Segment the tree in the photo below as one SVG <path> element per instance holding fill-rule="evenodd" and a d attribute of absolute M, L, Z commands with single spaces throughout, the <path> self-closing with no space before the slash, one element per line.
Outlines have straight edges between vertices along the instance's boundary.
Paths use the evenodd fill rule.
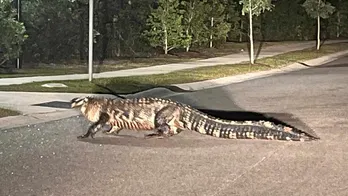
<path fill-rule="evenodd" d="M 147 25 L 150 29 L 144 31 L 144 35 L 148 40 L 151 46 L 155 47 L 160 46 L 163 48 L 165 54 L 168 54 L 169 51 L 175 48 L 182 47 L 186 47 L 190 41 L 191 37 L 185 34 L 182 23 L 182 16 L 179 12 L 178 5 L 179 7 L 179 2 L 176 0 L 158 0 L 158 6 L 156 9 L 152 9 L 152 11 L 147 21 Z"/>
<path fill-rule="evenodd" d="M 207 13 L 208 19 L 206 23 L 206 28 L 209 29 L 209 47 L 212 48 L 213 46 L 213 41 L 221 40 L 222 39 L 226 39 L 228 31 L 229 31 L 231 26 L 226 21 L 225 7 L 227 6 L 227 2 L 224 0 L 209 0 L 207 3 L 206 10 L 205 12 Z"/>
<path fill-rule="evenodd" d="M 328 2 L 326 4 L 325 0 L 306 0 L 303 4 L 303 6 L 310 17 L 318 19 L 317 20 L 317 50 L 321 49 L 320 48 L 320 18 L 326 19 L 327 18 L 335 11 L 335 7 L 333 6 Z"/>
<path fill-rule="evenodd" d="M 243 34 L 243 19 L 240 15 L 240 11 L 241 7 L 235 0 L 228 0 L 227 3 L 227 5 L 225 7 L 225 20 L 230 26 L 229 31 L 227 34 L 227 38 L 228 36 L 229 40 L 238 39 L 239 42 L 242 42 Z"/>
<path fill-rule="evenodd" d="M 253 15 L 259 16 L 259 15 L 267 10 L 267 11 L 271 11 L 271 10 L 273 7 L 271 0 L 240 0 L 240 4 L 243 4 L 242 13 L 242 15 L 245 15 L 245 13 L 248 13 L 249 17 L 249 28 L 250 48 L 250 60 L 251 64 L 254 64 L 254 55 L 253 36 Z"/>
<path fill-rule="evenodd" d="M 330 20 L 329 24 L 333 24 L 332 27 L 333 27 L 332 30 L 334 31 L 337 38 L 341 37 L 342 33 L 348 33 L 346 29 L 347 29 L 348 25 L 348 2 L 345 0 L 332 0 L 331 2 L 332 4 L 335 8 L 335 16 L 337 16 L 331 19 L 333 20 Z"/>
<path fill-rule="evenodd" d="M 182 0 L 181 4 L 182 8 L 181 10 L 180 10 L 183 16 L 183 27 L 185 31 L 186 35 L 191 36 L 191 38 L 187 44 L 186 49 L 188 52 L 191 46 L 191 45 L 196 43 L 200 44 L 207 41 L 208 40 L 204 38 L 204 34 L 207 30 L 205 27 L 204 23 L 205 13 L 206 0 Z"/>
<path fill-rule="evenodd" d="M 0 66 L 9 60 L 15 58 L 19 57 L 21 51 L 21 47 L 27 37 L 25 33 L 25 28 L 23 24 L 15 20 L 16 13 L 11 4 L 11 0 L 2 0 L 0 3 Z"/>
<path fill-rule="evenodd" d="M 65 0 L 33 0 L 29 1 L 22 1 L 23 19 L 29 37 L 24 45 L 24 58 L 26 61 L 43 62 L 49 63 L 54 62 L 59 62 L 73 58 L 77 52 L 77 46 L 79 46 L 79 41 L 80 35 L 78 26 L 79 22 L 79 17 L 77 11 L 79 9 L 73 9 L 73 5 L 78 3 L 79 1 L 72 2 Z M 88 37 L 88 31 L 85 33 L 82 37 Z M 88 20 L 84 20 L 85 25 L 88 25 Z M 87 45 L 87 39 L 84 39 Z M 82 49 L 86 50 L 87 46 Z M 88 12 L 88 6 L 86 6 L 87 10 Z"/>
<path fill-rule="evenodd" d="M 262 36 L 264 41 L 273 41 L 296 40 L 306 40 L 315 39 L 316 29 L 307 27 L 315 25 L 316 21 L 313 21 L 306 13 L 302 6 L 303 0 L 293 0 L 289 1 L 283 0 L 274 2 L 275 9 L 272 10 L 272 12 L 267 12 L 263 14 L 262 21 Z"/>
<path fill-rule="evenodd" d="M 97 10 L 96 14 L 101 20 L 97 20 L 98 26 L 98 30 L 100 33 L 99 44 L 97 45 L 97 49 L 100 53 L 101 59 L 132 55 L 136 55 L 138 51 L 142 52 L 150 46 L 143 41 L 147 41 L 140 34 L 146 29 L 146 18 L 151 14 L 150 5 L 153 1 L 151 0 L 138 0 L 134 1 L 118 0 L 98 0 L 102 3 L 99 10 Z"/>

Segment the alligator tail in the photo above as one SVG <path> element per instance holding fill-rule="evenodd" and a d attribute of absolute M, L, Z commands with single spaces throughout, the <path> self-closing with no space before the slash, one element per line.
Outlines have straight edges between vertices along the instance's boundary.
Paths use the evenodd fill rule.
<path fill-rule="evenodd" d="M 311 135 L 307 133 L 291 127 L 279 124 L 278 125 L 272 122 L 268 121 L 235 121 L 225 120 L 213 117 L 193 109 L 184 121 L 186 122 L 186 127 L 190 130 L 198 132 L 202 134 L 208 135 L 221 138 L 238 139 L 255 139 L 274 140 L 297 141 L 308 141 L 320 139 L 318 137 Z"/>
<path fill-rule="evenodd" d="M 307 141 L 314 140 L 319 138 L 314 137 L 294 128 L 289 127 L 281 125 L 275 125 L 274 123 L 267 121 L 245 121 L 241 122 L 232 122 L 228 124 L 226 123 L 213 123 L 213 127 L 208 125 L 206 127 L 205 125 L 203 134 L 210 135 L 216 137 L 234 139 L 254 139 L 275 140 L 298 141 Z M 202 133 L 202 130 L 198 131 Z"/>

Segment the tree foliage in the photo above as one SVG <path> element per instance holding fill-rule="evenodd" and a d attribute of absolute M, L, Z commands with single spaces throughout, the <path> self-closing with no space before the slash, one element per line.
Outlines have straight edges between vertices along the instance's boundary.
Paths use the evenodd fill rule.
<path fill-rule="evenodd" d="M 230 29 L 230 24 L 226 21 L 225 6 L 227 5 L 227 1 L 223 0 L 208 0 L 205 12 L 207 15 L 206 23 L 205 23 L 209 33 L 209 40 L 210 42 L 209 47 L 212 47 L 214 41 L 218 41 L 225 40 L 228 32 Z"/>
<path fill-rule="evenodd" d="M 75 46 L 79 44 L 80 39 L 84 39 L 87 33 L 80 35 L 77 26 L 79 24 L 80 14 L 73 8 L 77 2 L 72 2 L 65 0 L 31 0 L 31 1 L 22 1 L 23 13 L 23 18 L 29 37 L 25 46 L 26 55 L 31 57 L 34 60 L 46 62 L 53 61 L 58 61 L 75 57 Z"/>
<path fill-rule="evenodd" d="M 274 4 L 275 9 L 272 10 L 272 12 L 265 12 L 264 17 L 262 21 L 262 35 L 263 39 L 272 41 L 283 40 L 307 40 L 315 38 L 315 28 L 307 28 L 315 25 L 315 21 L 310 18 L 302 7 L 301 3 L 304 0 L 295 0 L 287 1 L 283 0 L 281 1 L 276 1 Z"/>
<path fill-rule="evenodd" d="M 328 26 L 328 30 L 327 32 L 331 35 L 335 36 L 338 38 L 342 36 L 348 36 L 348 1 L 346 0 L 332 0 L 331 2 L 332 4 L 335 8 L 334 16 L 330 17 L 328 21 L 327 21 L 329 25 Z"/>
<path fill-rule="evenodd" d="M 27 37 L 25 33 L 25 28 L 23 24 L 15 20 L 15 16 L 17 15 L 15 10 L 13 8 L 10 0 L 4 0 L 0 2 L 0 66 L 9 60 L 15 58 L 19 57 L 21 51 L 21 47 Z"/>
<path fill-rule="evenodd" d="M 183 0 L 182 2 L 181 0 L 180 13 L 183 15 L 183 19 L 182 24 L 185 31 L 186 35 L 189 35 L 191 38 L 188 42 L 186 46 L 186 51 L 189 51 L 189 48 L 194 44 L 200 45 L 208 41 L 206 37 L 207 28 L 204 22 L 205 22 L 205 12 L 207 4 L 206 5 L 206 0 L 200 1 L 202 0 Z"/>
<path fill-rule="evenodd" d="M 243 16 L 241 16 L 240 11 L 242 7 L 237 1 L 233 0 L 228 0 L 226 3 L 224 11 L 225 16 L 225 20 L 228 24 L 229 26 L 229 30 L 227 33 L 227 40 L 239 40 L 244 33 L 243 28 L 241 27 L 243 27 L 242 23 L 245 22 Z"/>
<path fill-rule="evenodd" d="M 159 4 L 157 8 L 152 10 L 151 14 L 148 19 L 147 24 L 150 30 L 145 30 L 144 34 L 148 40 L 151 46 L 155 47 L 159 46 L 163 48 L 165 55 L 172 49 L 182 47 L 186 47 L 190 43 L 191 39 L 191 35 L 186 34 L 182 24 L 182 16 L 179 11 L 178 6 L 179 8 L 179 2 L 176 0 L 159 0 L 158 2 Z"/>
<path fill-rule="evenodd" d="M 330 2 L 325 2 L 325 0 L 306 0 L 303 4 L 303 6 L 305 9 L 308 15 L 313 18 L 317 18 L 318 16 L 322 18 L 326 19 L 334 12 L 335 8 L 336 7 L 332 6 Z"/>
<path fill-rule="evenodd" d="M 163 23 L 167 26 L 168 51 L 173 48 L 177 48 L 173 52 L 189 50 L 199 47 L 217 47 L 227 41 L 246 41 L 250 31 L 249 27 L 253 27 L 253 40 L 273 41 L 294 40 L 311 40 L 316 38 L 317 33 L 316 25 L 318 21 L 311 19 L 320 12 L 322 37 L 329 38 L 348 37 L 348 0 L 320 0 L 320 7 L 316 6 L 319 0 L 251 0 L 241 0 L 113 0 L 94 0 L 94 58 L 101 62 L 105 59 L 128 57 L 148 56 L 156 53 L 158 47 L 165 49 Z M 28 0 L 22 1 L 22 17 L 24 26 L 15 20 L 15 13 L 12 8 L 11 17 L 3 6 L 11 0 L 6 0 L 1 3 L 2 8 L 0 16 L 5 19 L 0 21 L 1 51 L 7 51 L 6 59 L 15 59 L 22 45 L 24 62 L 36 62 L 53 63 L 65 61 L 71 62 L 77 60 L 85 62 L 88 54 L 88 0 Z M 252 12 L 252 26 L 249 25 L 249 7 Z M 162 9 L 165 4 L 169 5 L 166 15 Z M 24 32 L 29 36 L 25 41 Z M 337 7 L 332 14 L 332 6 Z"/>
<path fill-rule="evenodd" d="M 262 13 L 266 11 L 269 11 L 274 7 L 271 0 L 240 0 L 240 4 L 243 4 L 242 13 L 242 15 L 248 14 L 251 10 L 252 15 L 258 16 Z"/>

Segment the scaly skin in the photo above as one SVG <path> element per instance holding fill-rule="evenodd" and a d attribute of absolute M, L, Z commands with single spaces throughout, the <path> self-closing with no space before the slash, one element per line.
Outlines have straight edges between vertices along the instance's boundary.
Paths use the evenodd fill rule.
<path fill-rule="evenodd" d="M 111 129 L 105 132 L 109 134 L 114 133 L 118 134 L 122 129 L 141 130 L 154 130 L 153 134 L 146 135 L 146 137 L 168 137 L 179 133 L 183 130 L 189 130 L 216 137 L 235 139 L 257 139 L 276 140 L 299 141 L 306 141 L 318 139 L 298 130 L 281 125 L 275 125 L 274 123 L 266 121 L 233 121 L 216 118 L 208 115 L 187 105 L 167 99 L 151 98 L 141 98 L 120 100 L 112 99 L 87 97 L 80 99 L 76 98 L 72 100 L 72 107 L 81 107 L 81 112 L 86 118 L 94 123 L 88 130 L 86 134 L 79 136 L 79 138 L 93 137 L 105 124 L 111 125 Z"/>

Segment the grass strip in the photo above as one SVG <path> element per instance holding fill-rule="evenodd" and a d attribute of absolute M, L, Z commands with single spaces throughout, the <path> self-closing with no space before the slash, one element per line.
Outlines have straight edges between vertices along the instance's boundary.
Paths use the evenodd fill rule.
<path fill-rule="evenodd" d="M 160 86 L 167 86 L 174 84 L 194 82 L 201 81 L 246 73 L 273 69 L 274 68 L 279 68 L 293 63 L 312 59 L 348 49 L 348 43 L 338 43 L 334 44 L 323 45 L 319 51 L 314 48 L 307 49 L 299 51 L 295 51 L 282 54 L 257 60 L 255 64 L 251 65 L 247 62 L 243 63 L 222 65 L 206 67 L 177 71 L 166 74 L 161 74 L 138 76 L 107 78 L 94 79 L 93 83 L 91 83 L 87 80 L 78 80 L 58 81 L 68 86 L 67 88 L 49 88 L 41 87 L 42 84 L 49 83 L 47 82 L 36 82 L 18 85 L 0 86 L 0 90 L 5 91 L 47 92 L 63 92 L 86 93 L 111 93 L 103 87 L 106 87 L 116 93 L 132 93 Z"/>
<path fill-rule="evenodd" d="M 112 60 L 105 60 L 104 63 L 99 65 L 98 62 L 94 62 L 93 72 L 96 73 L 129 69 L 144 67 L 148 67 L 158 65 L 175 63 L 190 62 L 197 60 L 227 55 L 240 52 L 242 49 L 247 51 L 247 42 L 240 43 L 236 42 L 227 42 L 216 48 L 193 48 L 192 51 L 186 52 L 182 51 L 174 52 L 175 53 L 166 55 L 160 54 L 150 57 L 139 57 L 129 58 L 125 57 Z M 19 69 L 2 70 L 0 66 L 0 78 L 10 78 L 20 77 L 41 76 L 62 75 L 73 74 L 84 74 L 88 73 L 88 68 L 86 64 L 82 64 L 79 62 L 64 62 L 66 63 L 48 64 L 40 63 L 31 68 L 26 67 Z M 257 42 L 255 44 L 255 49 L 261 46 L 264 47 L 296 43 L 296 42 L 286 41 L 288 42 L 265 42 L 261 43 Z"/>
<path fill-rule="evenodd" d="M 0 108 L 0 118 L 11 116 L 15 116 L 20 115 L 20 113 L 16 111 L 4 108 Z"/>

